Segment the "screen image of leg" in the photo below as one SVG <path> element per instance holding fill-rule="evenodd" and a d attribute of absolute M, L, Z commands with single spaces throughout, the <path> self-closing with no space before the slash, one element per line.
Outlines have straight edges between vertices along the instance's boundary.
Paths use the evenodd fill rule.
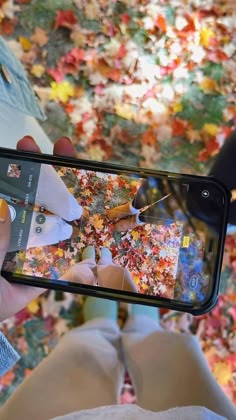
<path fill-rule="evenodd" d="M 132 292 L 137 293 L 137 287 L 130 273 L 127 269 L 120 267 L 116 265 L 99 265 L 98 268 L 98 286 L 105 287 L 117 290 Z"/>
<path fill-rule="evenodd" d="M 236 190 L 236 131 L 234 131 L 225 142 L 219 153 L 216 158 L 214 163 L 210 171 L 209 175 L 213 175 L 217 179 L 221 181 L 227 187 L 229 191 Z M 230 208 L 229 219 L 229 223 L 236 225 L 236 199 L 231 204 Z"/>
<path fill-rule="evenodd" d="M 96 285 L 96 278 L 94 274 L 93 270 L 96 266 L 96 262 L 91 259 L 87 259 L 78 263 L 73 266 L 65 273 L 60 277 L 60 279 L 65 280 L 72 282 L 89 285 Z"/>
<path fill-rule="evenodd" d="M 106 301 L 109 307 L 107 313 L 111 312 L 111 301 L 102 300 L 100 312 L 97 304 L 92 303 L 90 311 L 96 309 L 97 313 L 95 318 L 88 321 L 81 327 L 76 328 L 64 336 L 56 347 L 50 354 L 29 376 L 0 410 L 0 420 L 15 420 L 24 419 L 47 420 L 56 416 L 61 416 L 75 411 L 109 405 L 117 404 L 123 382 L 124 370 L 118 353 L 120 333 L 118 326 L 114 319 L 108 317 L 106 313 Z"/>
<path fill-rule="evenodd" d="M 35 201 L 39 206 L 43 206 L 52 213 L 58 216 L 67 221 L 72 221 L 81 218 L 83 210 L 75 198 L 68 190 L 61 178 L 57 173 L 55 169 L 50 165 L 42 164 L 41 167 L 36 197 Z"/>
<path fill-rule="evenodd" d="M 53 145 L 52 143 L 40 125 L 35 118 L 24 114 L 14 109 L 5 103 L 0 102 L 0 107 L 0 147 L 6 147 L 15 149 L 18 141 L 19 140 L 26 135 L 30 135 L 36 139 L 43 153 L 52 153 L 53 149 Z"/>
<path fill-rule="evenodd" d="M 44 215 L 45 220 L 43 224 L 37 224 L 37 218 L 39 217 L 39 213 L 33 211 L 32 221 L 27 244 L 27 248 L 37 247 L 51 245 L 68 239 L 71 237 L 73 230 L 72 226 L 71 226 L 59 217 L 54 215 Z"/>
<path fill-rule="evenodd" d="M 140 309 L 131 316 L 124 327 L 122 340 L 126 364 L 136 390 L 137 402 L 141 407 L 152 411 L 161 411 L 176 407 L 191 406 L 203 406 L 229 419 L 236 419 L 236 413 L 235 408 L 218 385 L 209 368 L 198 341 L 197 337 L 174 333 L 162 330 L 156 319 L 145 312 L 146 307 L 142 315 L 142 307 L 137 305 Z"/>
<path fill-rule="evenodd" d="M 96 255 L 94 246 L 88 246 L 83 249 L 82 255 L 82 261 L 74 265 L 65 273 L 59 279 L 66 280 L 72 282 L 89 285 L 97 285 L 96 278 L 94 271 L 96 268 Z"/>
<path fill-rule="evenodd" d="M 133 292 L 137 292 L 137 288 L 135 283 L 128 269 L 119 266 L 113 262 L 112 255 L 111 251 L 105 247 L 101 247 L 101 253 L 100 258 L 98 262 L 97 271 L 98 284 L 102 287 L 112 288 L 117 290 L 121 290 Z"/>

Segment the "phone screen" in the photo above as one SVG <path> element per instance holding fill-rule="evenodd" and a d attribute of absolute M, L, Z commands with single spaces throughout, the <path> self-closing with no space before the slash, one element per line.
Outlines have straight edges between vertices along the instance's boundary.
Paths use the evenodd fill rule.
<path fill-rule="evenodd" d="M 3 270 L 20 275 L 46 279 L 48 282 L 61 280 L 91 287 L 109 288 L 125 294 L 136 293 L 148 296 L 156 296 L 186 303 L 205 302 L 213 288 L 215 264 L 222 228 L 222 222 L 224 215 L 224 194 L 214 182 L 201 182 L 179 176 L 175 179 L 163 175 L 157 176 L 147 176 L 119 170 L 87 170 L 83 165 L 75 168 L 1 157 L 0 162 L 0 197 L 7 201 L 11 215 L 11 239 Z"/>

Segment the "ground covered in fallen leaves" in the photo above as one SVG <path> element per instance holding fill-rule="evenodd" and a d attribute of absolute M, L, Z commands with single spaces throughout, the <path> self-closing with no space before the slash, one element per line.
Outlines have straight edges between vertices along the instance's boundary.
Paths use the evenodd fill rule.
<path fill-rule="evenodd" d="M 227 137 L 235 127 L 236 120 L 235 101 L 236 64 L 235 60 L 236 38 L 236 20 L 233 12 L 225 7 L 224 2 L 207 0 L 203 3 L 197 0 L 145 1 L 131 0 L 117 1 L 47 0 L 0 0 L 0 31 L 24 66 L 48 117 L 43 126 L 53 141 L 61 134 L 71 136 L 76 147 L 78 156 L 87 159 L 104 160 L 153 168 L 200 174 L 207 173 L 215 156 Z M 232 400 L 236 401 L 236 275 L 236 236 L 228 235 L 226 245 L 219 303 L 210 314 L 193 319 L 190 315 L 162 311 L 162 324 L 169 329 L 197 334 L 215 377 Z M 0 380 L 1 398 L 2 404 L 16 387 L 52 349 L 62 333 L 81 322 L 82 297 L 51 292 L 32 304 L 2 325 L 2 330 L 22 355 L 21 361 Z M 74 252 L 73 247 L 59 252 L 58 258 L 65 261 L 65 252 Z M 129 390 L 123 394 L 123 401 L 133 401 Z"/>

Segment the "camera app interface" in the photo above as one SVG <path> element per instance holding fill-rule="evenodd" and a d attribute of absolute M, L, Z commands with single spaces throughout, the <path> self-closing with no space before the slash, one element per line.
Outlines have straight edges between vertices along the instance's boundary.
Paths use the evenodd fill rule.
<path fill-rule="evenodd" d="M 1 158 L 0 173 L 0 196 L 7 201 L 11 215 L 11 239 L 3 270 L 11 272 L 51 280 L 62 280 L 79 284 L 174 299 L 185 302 L 203 301 L 208 291 L 211 269 L 206 256 L 206 247 L 209 231 L 207 222 L 202 215 L 198 217 L 195 203 L 193 212 L 188 204 L 191 191 L 189 184 L 153 177 L 142 178 L 136 175 L 110 173 L 20 161 Z M 202 195 L 201 199 L 207 201 L 207 189 Z"/>

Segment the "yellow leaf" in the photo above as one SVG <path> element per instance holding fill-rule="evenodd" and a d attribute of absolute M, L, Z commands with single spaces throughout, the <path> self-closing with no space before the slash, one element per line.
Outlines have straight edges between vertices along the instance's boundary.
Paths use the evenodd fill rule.
<path fill-rule="evenodd" d="M 53 100 L 57 100 L 63 103 L 66 103 L 69 99 L 69 98 L 74 96 L 75 92 L 75 90 L 73 86 L 67 81 L 63 81 L 58 83 L 56 82 L 52 82 L 51 85 L 50 99 Z"/>
<path fill-rule="evenodd" d="M 20 36 L 19 39 L 19 41 L 24 51 L 29 51 L 31 49 L 32 45 L 29 39 L 26 38 L 22 36 Z"/>
<path fill-rule="evenodd" d="M 30 302 L 27 306 L 28 311 L 33 314 L 36 314 L 38 312 L 39 308 L 39 306 L 38 299 L 33 300 L 31 303 Z"/>
<path fill-rule="evenodd" d="M 203 126 L 203 130 L 205 133 L 210 135 L 211 136 L 216 136 L 217 132 L 218 134 L 218 129 L 219 129 L 217 125 L 208 123 L 205 123 Z"/>
<path fill-rule="evenodd" d="M 137 275 L 132 275 L 132 277 L 135 283 L 138 284 L 139 284 L 140 280 L 139 276 Z"/>
<path fill-rule="evenodd" d="M 230 380 L 232 380 L 232 374 L 231 367 L 225 362 L 220 362 L 216 363 L 213 369 L 213 373 L 217 381 L 222 385 L 227 385 Z"/>
<path fill-rule="evenodd" d="M 64 255 L 64 251 L 60 248 L 59 247 L 56 253 L 56 255 L 58 255 L 61 259 Z"/>
<path fill-rule="evenodd" d="M 146 284 L 143 284 L 142 287 L 143 290 L 146 290 L 150 287 Z"/>
<path fill-rule="evenodd" d="M 34 64 L 31 69 L 31 75 L 32 73 L 35 77 L 39 78 L 43 77 L 42 76 L 45 72 L 45 67 L 43 65 L 39 64 Z"/>
<path fill-rule="evenodd" d="M 139 238 L 139 233 L 137 231 L 133 231 L 132 233 L 132 237 L 134 240 L 138 240 Z"/>
<path fill-rule="evenodd" d="M 215 32 L 211 29 L 207 27 L 202 27 L 202 29 L 200 31 L 200 43 L 203 47 L 208 48 L 210 45 L 212 39 L 216 37 L 216 36 Z"/>
<path fill-rule="evenodd" d="M 102 229 L 104 225 L 103 224 L 103 219 L 99 216 L 101 215 L 93 215 L 95 216 L 91 216 L 89 220 L 90 220 L 91 225 L 96 229 L 100 230 Z"/>
<path fill-rule="evenodd" d="M 173 105 L 173 111 L 176 113 L 181 112 L 183 110 L 183 106 L 181 102 L 179 102 Z"/>
<path fill-rule="evenodd" d="M 204 92 L 205 93 L 211 93 L 213 91 L 217 90 L 218 86 L 218 85 L 215 80 L 214 80 L 210 78 L 205 78 L 200 82 L 199 86 Z"/>
<path fill-rule="evenodd" d="M 129 120 L 133 119 L 134 115 L 134 113 L 132 107 L 128 104 L 116 104 L 115 107 L 115 111 L 117 115 L 128 120 Z"/>

